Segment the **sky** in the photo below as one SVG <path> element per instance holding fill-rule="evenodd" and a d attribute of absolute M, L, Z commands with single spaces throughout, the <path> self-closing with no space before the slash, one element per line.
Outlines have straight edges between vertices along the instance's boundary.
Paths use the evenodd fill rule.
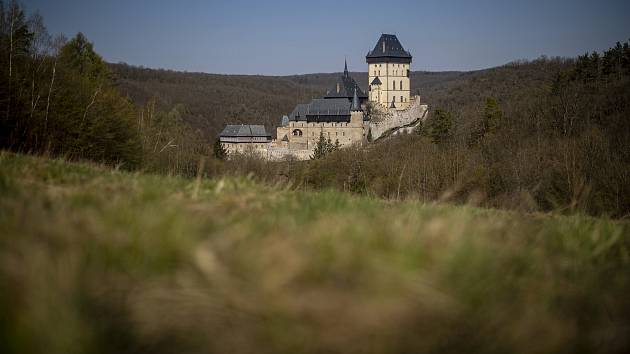
<path fill-rule="evenodd" d="M 94 45 L 97 52 L 110 62 L 184 71 L 229 74 L 285 75 L 342 71 L 345 57 L 350 71 L 367 71 L 365 55 L 373 48 L 382 32 L 396 34 L 405 48 L 413 55 L 412 70 L 438 71 L 483 69 L 522 59 L 534 59 L 542 55 L 572 57 L 590 51 L 600 51 L 630 39 L 630 0 L 469 0 L 413 1 L 279 0 L 238 0 L 222 1 L 206 0 L 22 0 L 29 13 L 39 10 L 51 34 L 63 33 L 69 38 L 82 31 Z"/>

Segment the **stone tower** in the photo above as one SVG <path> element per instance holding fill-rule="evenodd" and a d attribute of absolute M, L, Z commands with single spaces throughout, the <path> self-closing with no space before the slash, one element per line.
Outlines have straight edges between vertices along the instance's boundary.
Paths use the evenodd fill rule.
<path fill-rule="evenodd" d="M 410 65 L 412 61 L 412 55 L 404 49 L 396 36 L 391 34 L 382 34 L 373 50 L 368 53 L 366 57 L 368 68 L 369 100 L 376 103 L 380 104 L 384 107 L 398 110 L 402 110 L 408 107 L 410 99 Z"/>

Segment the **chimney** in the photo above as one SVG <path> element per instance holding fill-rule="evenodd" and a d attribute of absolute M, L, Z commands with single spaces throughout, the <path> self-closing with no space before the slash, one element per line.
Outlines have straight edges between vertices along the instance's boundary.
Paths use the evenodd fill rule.
<path fill-rule="evenodd" d="M 340 91 L 340 85 L 341 84 L 337 83 L 336 88 L 336 92 L 339 93 Z"/>
<path fill-rule="evenodd" d="M 383 41 L 382 50 L 383 53 L 385 53 L 386 45 L 385 46 L 385 41 Z"/>

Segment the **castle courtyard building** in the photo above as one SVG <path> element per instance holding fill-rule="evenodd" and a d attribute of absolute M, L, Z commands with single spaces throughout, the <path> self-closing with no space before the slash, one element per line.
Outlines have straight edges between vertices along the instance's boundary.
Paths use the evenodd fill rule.
<path fill-rule="evenodd" d="M 229 154 L 232 153 L 258 152 L 265 153 L 268 149 L 272 141 L 271 134 L 268 133 L 263 125 L 227 125 L 219 136 L 220 143 Z"/>
<path fill-rule="evenodd" d="M 351 103 L 347 98 L 335 98 L 313 99 L 309 104 L 298 104 L 288 117 L 288 124 L 277 128 L 277 139 L 284 142 L 285 146 L 290 150 L 309 150 L 315 147 L 319 139 L 320 135 L 334 143 L 338 142 L 340 146 L 346 146 L 361 141 L 365 134 L 364 115 L 356 89 Z"/>

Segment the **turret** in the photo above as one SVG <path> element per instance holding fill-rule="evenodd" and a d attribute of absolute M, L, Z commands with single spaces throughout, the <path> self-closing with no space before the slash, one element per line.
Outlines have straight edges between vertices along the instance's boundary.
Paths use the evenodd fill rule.
<path fill-rule="evenodd" d="M 363 125 L 363 121 L 364 115 L 361 106 L 360 100 L 357 93 L 357 89 L 355 86 L 350 112 L 351 117 L 350 122 L 351 126 L 357 127 L 361 127 Z"/>
<path fill-rule="evenodd" d="M 362 111 L 359 98 L 358 99 L 357 90 L 355 87 L 354 92 L 354 94 L 352 102 L 351 111 Z"/>

